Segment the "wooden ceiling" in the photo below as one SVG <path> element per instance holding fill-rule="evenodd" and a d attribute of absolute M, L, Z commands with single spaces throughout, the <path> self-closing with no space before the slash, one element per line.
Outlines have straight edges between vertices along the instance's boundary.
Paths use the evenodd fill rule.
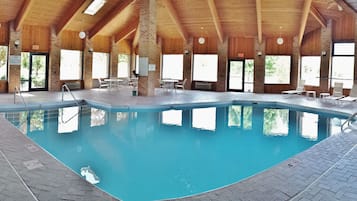
<path fill-rule="evenodd" d="M 261 40 L 264 37 L 275 37 L 280 36 L 292 37 L 297 36 L 301 39 L 303 35 L 326 25 L 328 19 L 336 20 L 346 15 L 356 15 L 357 2 L 352 0 L 228 0 L 157 0 L 157 34 L 163 38 L 183 38 L 204 36 L 209 37 L 216 37 L 220 40 L 226 36 L 257 37 Z M 14 21 L 16 30 L 20 30 L 25 25 L 30 25 L 50 27 L 54 26 L 58 34 L 65 30 L 78 31 L 86 31 L 91 38 L 97 35 L 115 37 L 116 41 L 126 38 L 134 38 L 139 19 L 140 0 L 107 0 L 102 9 L 93 17 L 82 13 L 92 0 L 0 0 L 0 23 Z"/>

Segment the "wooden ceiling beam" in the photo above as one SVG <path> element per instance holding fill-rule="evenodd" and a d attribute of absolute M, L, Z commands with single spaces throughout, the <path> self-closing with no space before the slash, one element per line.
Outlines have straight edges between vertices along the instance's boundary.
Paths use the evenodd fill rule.
<path fill-rule="evenodd" d="M 258 43 L 261 44 L 262 42 L 262 15 L 261 4 L 261 0 L 256 0 L 256 7 L 257 23 L 258 39 Z"/>
<path fill-rule="evenodd" d="M 16 31 L 19 31 L 21 26 L 22 26 L 24 21 L 26 18 L 26 17 L 30 11 L 31 8 L 34 3 L 34 1 L 32 0 L 25 0 L 22 5 L 20 10 L 15 19 L 15 25 L 14 27 Z"/>
<path fill-rule="evenodd" d="M 136 21 L 128 24 L 130 25 L 128 26 L 123 30 L 119 31 L 115 36 L 114 41 L 116 43 L 121 41 L 122 40 L 126 39 L 128 37 L 137 30 L 138 26 L 138 21 Z"/>
<path fill-rule="evenodd" d="M 125 0 L 123 1 L 119 1 L 119 2 L 114 8 L 109 11 L 109 13 L 105 15 L 106 16 L 101 19 L 100 19 L 98 23 L 89 30 L 88 37 L 90 39 L 92 38 L 101 30 L 111 21 L 120 13 L 126 8 L 134 2 L 136 1 L 134 0 Z"/>
<path fill-rule="evenodd" d="M 187 32 L 184 28 L 182 24 L 179 19 L 177 12 L 172 3 L 171 0 L 163 0 L 163 3 L 166 8 L 168 11 L 169 15 L 173 21 L 178 30 L 178 31 L 182 38 L 186 41 L 188 41 L 188 36 Z"/>
<path fill-rule="evenodd" d="M 317 9 L 313 6 L 311 6 L 310 10 L 310 14 L 317 20 L 322 27 L 326 28 L 327 26 L 327 22 L 326 20 Z"/>
<path fill-rule="evenodd" d="M 72 1 L 71 5 L 69 9 L 64 11 L 64 12 L 62 15 L 61 20 L 57 23 L 56 28 L 56 34 L 59 35 L 65 28 L 74 18 L 74 16 L 78 13 L 80 9 L 86 1 L 87 0 L 75 0 L 77 1 Z"/>
<path fill-rule="evenodd" d="M 301 45 L 304 34 L 305 29 L 309 13 L 311 9 L 310 10 L 311 6 L 312 0 L 305 0 L 304 3 L 303 11 L 301 20 L 299 33 L 298 38 L 299 47 Z"/>
<path fill-rule="evenodd" d="M 210 9 L 211 14 L 213 18 L 213 20 L 217 33 L 219 39 L 222 44 L 224 36 L 223 33 L 222 26 L 220 22 L 218 14 L 216 5 L 215 4 L 214 0 L 206 0 L 208 1 L 208 5 Z"/>
<path fill-rule="evenodd" d="M 336 2 L 337 6 L 341 6 L 343 10 L 340 11 L 343 12 L 345 11 L 356 15 L 357 14 L 356 10 L 343 0 L 333 0 Z"/>
<path fill-rule="evenodd" d="M 137 26 L 135 34 L 132 45 L 134 49 L 135 48 L 136 48 L 139 42 L 140 34 L 140 26 L 138 22 L 138 26 Z"/>

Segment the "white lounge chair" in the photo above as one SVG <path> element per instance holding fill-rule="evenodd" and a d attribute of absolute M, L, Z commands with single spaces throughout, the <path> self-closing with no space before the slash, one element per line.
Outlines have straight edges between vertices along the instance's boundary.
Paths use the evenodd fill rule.
<path fill-rule="evenodd" d="M 97 78 L 99 84 L 99 88 L 108 88 L 109 86 L 108 82 L 101 80 L 103 79 Z"/>
<path fill-rule="evenodd" d="M 300 80 L 298 83 L 297 88 L 294 90 L 290 90 L 280 92 L 283 94 L 299 94 L 299 95 L 305 92 L 304 86 L 305 84 L 305 80 Z"/>
<path fill-rule="evenodd" d="M 339 100 L 343 98 L 344 97 L 343 94 L 343 83 L 341 82 L 335 82 L 334 84 L 333 91 L 332 95 L 331 95 L 325 98 L 336 100 Z"/>
<path fill-rule="evenodd" d="M 341 98 L 340 100 L 351 101 L 357 101 L 357 84 L 354 84 L 351 89 L 349 95 L 349 96 Z"/>

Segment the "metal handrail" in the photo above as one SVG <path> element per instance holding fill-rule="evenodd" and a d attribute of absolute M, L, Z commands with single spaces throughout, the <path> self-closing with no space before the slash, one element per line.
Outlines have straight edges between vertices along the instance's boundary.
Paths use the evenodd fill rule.
<path fill-rule="evenodd" d="M 26 108 L 27 108 L 27 105 L 23 96 L 21 92 L 18 87 L 15 87 L 14 96 L 14 104 L 16 104 L 16 96 L 19 95 L 20 96 L 22 101 Z"/>
<path fill-rule="evenodd" d="M 62 87 L 62 103 L 64 100 L 64 94 L 65 90 L 70 94 L 75 102 L 76 102 L 77 106 L 81 105 L 79 103 L 79 102 L 75 97 L 69 88 L 67 84 L 63 84 Z"/>
<path fill-rule="evenodd" d="M 353 126 L 351 123 L 352 120 L 357 116 L 357 112 L 353 114 L 341 125 L 341 130 L 343 133 L 344 129 L 344 127 L 347 123 L 347 126 L 351 128 L 353 130 L 357 130 L 357 127 Z"/>

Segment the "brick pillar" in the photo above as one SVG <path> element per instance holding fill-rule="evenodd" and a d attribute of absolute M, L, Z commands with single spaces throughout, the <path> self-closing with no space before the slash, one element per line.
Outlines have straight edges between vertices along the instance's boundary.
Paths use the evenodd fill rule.
<path fill-rule="evenodd" d="M 49 71 L 48 75 L 49 75 L 48 79 L 49 85 L 49 91 L 59 91 L 61 90 L 60 81 L 60 60 L 61 40 L 59 36 L 57 36 L 56 32 L 55 27 L 51 26 L 50 45 L 49 64 Z"/>
<path fill-rule="evenodd" d="M 157 81 L 157 72 L 160 67 L 160 60 L 158 60 L 157 43 L 156 45 L 157 40 L 156 14 L 156 0 L 139 0 L 140 8 L 139 29 L 140 33 L 139 42 L 139 57 L 148 59 L 148 66 L 155 65 L 155 70 L 150 70 L 149 66 L 147 70 L 140 69 L 139 73 L 138 92 L 139 96 L 155 96 L 155 84 Z"/>
<path fill-rule="evenodd" d="M 258 38 L 255 38 L 255 49 L 254 68 L 254 93 L 264 93 L 264 89 L 265 73 L 265 42 L 264 38 L 261 44 L 258 42 Z M 262 54 L 257 54 L 260 53 Z"/>
<path fill-rule="evenodd" d="M 355 26 L 354 24 L 355 28 L 354 26 L 355 33 L 354 37 L 355 47 L 355 56 L 357 52 L 357 21 L 355 18 Z M 357 81 L 357 56 L 353 57 L 355 58 L 354 65 L 354 83 L 357 83 L 356 79 Z M 356 17 L 357 19 L 357 16 Z"/>
<path fill-rule="evenodd" d="M 14 21 L 10 22 L 9 31 L 10 32 L 9 37 L 9 61 L 11 61 L 11 57 L 21 57 L 22 42 L 21 39 L 21 32 L 17 32 L 14 28 Z M 8 92 L 11 93 L 15 91 L 15 87 L 20 87 L 20 71 L 21 63 L 19 63 L 13 64 L 9 62 L 8 75 Z M 16 39 L 20 41 L 20 44 L 16 47 L 15 48 L 15 43 Z"/>
<path fill-rule="evenodd" d="M 222 43 L 218 40 L 218 78 L 216 86 L 216 91 L 223 92 L 227 90 L 227 75 L 228 51 L 228 37 L 225 37 Z"/>
<path fill-rule="evenodd" d="M 161 87 L 160 86 L 160 84 L 158 80 L 160 79 L 161 71 L 161 65 L 162 67 L 160 60 L 161 62 L 162 48 L 162 38 L 159 37 L 157 40 L 156 49 L 156 56 L 155 61 L 159 62 L 158 66 L 157 64 L 156 66 L 156 70 L 154 71 L 153 72 L 154 87 L 157 88 Z"/>
<path fill-rule="evenodd" d="M 110 77 L 117 77 L 118 73 L 118 46 L 115 42 L 115 38 L 113 36 L 111 39 L 111 45 L 110 60 L 110 64 L 109 68 L 110 72 Z"/>
<path fill-rule="evenodd" d="M 93 84 L 91 83 L 93 82 L 92 79 L 92 54 L 93 46 L 91 41 L 90 41 L 87 36 L 85 39 L 83 39 L 84 44 L 83 57 L 83 73 L 82 71 L 84 85 L 84 89 L 91 89 Z M 87 35 L 88 37 L 88 34 L 86 34 Z"/>
<path fill-rule="evenodd" d="M 293 53 L 292 57 L 291 74 L 291 78 L 290 83 L 293 89 L 297 87 L 297 82 L 300 78 L 300 67 L 299 69 L 300 63 L 300 57 L 301 59 L 300 50 L 299 41 L 297 36 L 296 35 L 293 39 Z"/>
<path fill-rule="evenodd" d="M 191 37 L 187 40 L 189 41 L 184 41 L 184 46 L 183 44 L 184 49 L 183 62 L 183 79 L 187 79 L 187 80 L 184 87 L 186 88 L 184 89 L 192 89 L 192 68 L 193 50 L 193 37 Z"/>
<path fill-rule="evenodd" d="M 329 85 L 330 81 L 329 77 L 330 69 L 330 60 L 332 52 L 331 53 L 332 47 L 331 49 L 332 41 L 332 20 L 328 20 L 327 27 L 325 28 L 321 27 L 321 38 L 320 36 L 321 44 L 321 51 L 325 51 L 327 55 L 321 55 L 320 74 L 320 92 L 328 92 L 329 90 Z"/>

